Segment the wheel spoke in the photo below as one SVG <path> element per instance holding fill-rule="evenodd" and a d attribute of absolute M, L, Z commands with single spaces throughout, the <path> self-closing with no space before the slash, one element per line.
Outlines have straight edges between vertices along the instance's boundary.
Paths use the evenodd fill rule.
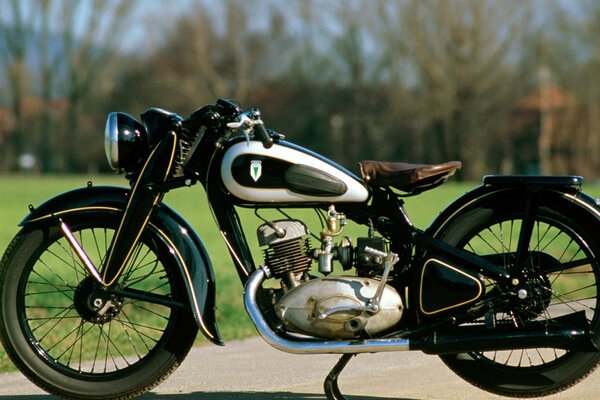
<path fill-rule="evenodd" d="M 173 307 L 181 308 L 180 302 L 174 300 L 171 291 L 171 278 L 159 258 L 154 247 L 143 240 L 138 243 L 120 279 L 120 286 L 109 292 L 89 281 L 88 273 L 63 237 L 59 236 L 45 247 L 35 263 L 31 265 L 27 280 L 22 289 L 22 295 L 25 300 L 22 309 L 23 321 L 31 335 L 30 341 L 36 345 L 39 353 L 56 362 L 56 368 L 72 370 L 77 373 L 100 375 L 125 369 L 141 361 L 151 353 L 168 331 Z M 71 223 L 74 234 L 95 265 L 102 265 L 114 233 L 114 228 L 95 226 L 82 229 Z M 94 307 L 94 302 L 101 300 L 108 308 L 99 313 Z M 135 300 L 125 301 L 127 294 L 134 295 Z"/>
<path fill-rule="evenodd" d="M 528 290 L 533 306 L 540 307 L 536 314 L 526 308 L 513 312 L 496 314 L 497 322 L 504 320 L 517 327 L 526 326 L 530 320 L 551 320 L 559 316 L 585 311 L 589 319 L 596 318 L 596 311 L 598 295 L 597 259 L 590 255 L 577 235 L 552 220 L 545 221 L 531 215 L 526 221 L 519 219 L 506 219 L 482 228 L 464 241 L 461 247 L 473 253 L 490 257 L 497 263 L 503 262 L 505 268 L 510 269 L 520 265 L 527 270 L 530 277 L 539 277 Z M 564 350 L 551 349 L 526 349 L 489 352 L 481 354 L 491 362 L 519 368 L 541 365 L 554 361 L 568 352 Z M 493 280 L 486 280 L 486 292 L 491 294 L 496 284 Z M 513 248 L 514 243 L 518 243 L 517 249 Z M 491 295 L 485 299 L 492 299 Z"/>

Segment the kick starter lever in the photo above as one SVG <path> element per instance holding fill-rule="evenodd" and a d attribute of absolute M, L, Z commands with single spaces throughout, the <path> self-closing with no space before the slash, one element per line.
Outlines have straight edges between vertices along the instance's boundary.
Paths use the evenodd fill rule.
<path fill-rule="evenodd" d="M 398 255 L 392 252 L 386 253 L 366 246 L 364 250 L 367 253 L 385 260 L 384 270 L 381 277 L 381 280 L 376 290 L 374 297 L 368 300 L 364 306 L 350 306 L 352 307 L 343 306 L 333 307 L 324 311 L 318 315 L 319 319 L 323 320 L 336 313 L 353 311 L 368 312 L 374 314 L 379 313 L 381 300 L 385 288 L 391 267 L 397 263 L 399 259 Z"/>

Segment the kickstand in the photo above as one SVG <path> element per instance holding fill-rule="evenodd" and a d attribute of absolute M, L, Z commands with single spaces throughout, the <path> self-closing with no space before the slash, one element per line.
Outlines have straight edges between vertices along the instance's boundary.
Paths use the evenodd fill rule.
<path fill-rule="evenodd" d="M 324 388 L 325 394 L 328 400 L 347 400 L 340 391 L 337 382 L 338 377 L 341 372 L 346 366 L 351 358 L 357 354 L 354 353 L 344 353 L 333 368 L 329 373 L 324 382 Z"/>

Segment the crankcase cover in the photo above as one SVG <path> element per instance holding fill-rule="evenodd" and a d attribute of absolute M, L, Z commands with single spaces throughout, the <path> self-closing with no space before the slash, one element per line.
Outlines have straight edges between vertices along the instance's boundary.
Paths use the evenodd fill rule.
<path fill-rule="evenodd" d="M 391 328 L 400 321 L 403 309 L 401 297 L 393 287 L 386 285 L 380 302 L 380 309 L 377 313 L 373 314 L 361 310 L 369 300 L 374 297 L 380 281 L 371 278 L 338 276 L 314 279 L 295 288 L 283 296 L 276 307 L 277 314 L 290 328 L 312 336 L 335 339 L 353 338 L 357 333 L 347 329 L 346 322 L 359 318 L 364 319 L 366 323 L 364 329 L 370 336 Z M 325 319 L 321 316 L 329 311 Z"/>

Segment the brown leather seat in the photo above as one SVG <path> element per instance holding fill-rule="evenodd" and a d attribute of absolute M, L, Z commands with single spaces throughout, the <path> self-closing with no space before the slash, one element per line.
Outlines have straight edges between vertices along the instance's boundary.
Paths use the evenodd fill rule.
<path fill-rule="evenodd" d="M 415 164 L 396 162 L 387 162 L 366 160 L 359 162 L 360 171 L 363 179 L 373 186 L 390 186 L 405 192 L 416 194 L 435 187 L 444 182 L 458 170 L 463 164 L 459 161 L 452 161 L 440 164 Z"/>

